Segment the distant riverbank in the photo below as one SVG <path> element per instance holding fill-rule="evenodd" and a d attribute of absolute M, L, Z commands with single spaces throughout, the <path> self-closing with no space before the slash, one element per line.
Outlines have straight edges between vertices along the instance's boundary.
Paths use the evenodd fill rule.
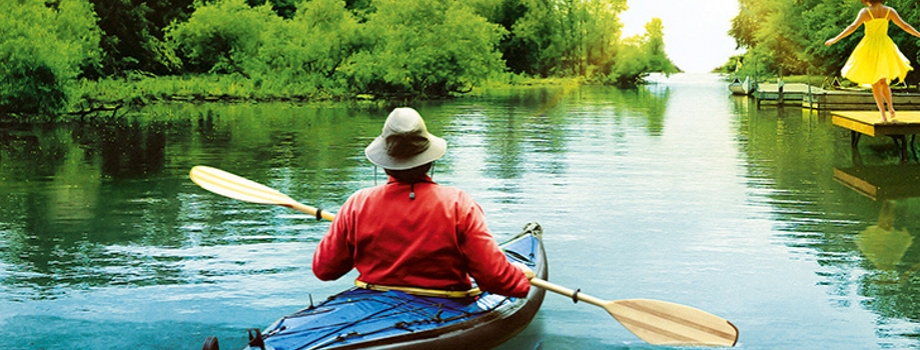
<path fill-rule="evenodd" d="M 329 101 L 336 102 L 350 101 L 363 102 L 389 102 L 418 100 L 418 97 L 391 95 L 360 94 L 322 90 L 306 85 L 276 84 L 268 80 L 252 79 L 234 75 L 195 75 L 158 77 L 154 76 L 139 75 L 118 79 L 105 79 L 97 82 L 85 81 L 80 85 L 81 99 L 76 101 L 68 114 L 72 116 L 85 116 L 91 114 L 107 114 L 122 108 L 135 108 L 154 103 L 165 102 L 282 102 L 287 101 L 300 103 Z M 492 81 L 465 94 L 455 94 L 444 98 L 458 98 L 475 97 L 484 89 L 517 86 L 575 86 L 585 84 L 581 78 L 533 78 L 510 74 L 506 81 Z"/>

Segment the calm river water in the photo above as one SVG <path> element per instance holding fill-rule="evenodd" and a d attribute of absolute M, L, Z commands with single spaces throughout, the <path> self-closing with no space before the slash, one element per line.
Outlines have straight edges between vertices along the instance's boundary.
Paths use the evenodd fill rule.
<path fill-rule="evenodd" d="M 435 167 L 434 180 L 464 189 L 481 203 L 497 240 L 509 238 L 532 220 L 544 226 L 551 281 L 605 299 L 645 298 L 665 300 L 697 307 L 728 319 L 740 329 L 739 349 L 920 349 L 920 248 L 911 243 L 920 229 L 920 170 L 915 159 L 902 165 L 891 140 L 864 137 L 856 153 L 851 150 L 848 132 L 833 126 L 829 117 L 795 108 L 757 107 L 751 100 L 729 96 L 726 84 L 713 75 L 676 75 L 633 90 L 551 87 L 492 91 L 480 98 L 416 104 L 432 132 L 449 140 L 448 154 Z M 353 274 L 333 283 L 316 281 L 309 268 L 313 249 L 329 224 L 284 208 L 238 202 L 203 191 L 188 179 L 189 168 L 203 163 L 267 184 L 306 204 L 336 210 L 352 191 L 385 179 L 363 158 L 363 149 L 379 132 L 390 106 L 264 104 L 163 104 L 124 114 L 115 120 L 35 125 L 0 124 L 0 349 L 200 349 L 206 336 L 217 335 L 225 350 L 243 347 L 247 328 L 264 327 L 279 317 L 352 285 Z M 649 349 L 602 309 L 549 294 L 531 326 L 502 349 Z"/>

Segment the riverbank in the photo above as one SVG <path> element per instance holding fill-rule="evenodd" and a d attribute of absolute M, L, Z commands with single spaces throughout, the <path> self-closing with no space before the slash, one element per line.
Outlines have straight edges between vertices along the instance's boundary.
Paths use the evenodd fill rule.
<path fill-rule="evenodd" d="M 84 114 L 88 111 L 105 110 L 128 106 L 140 106 L 158 102 L 171 101 L 196 102 L 255 102 L 288 101 L 299 102 L 329 100 L 340 100 L 368 98 L 359 94 L 352 94 L 342 91 L 332 91 L 311 85 L 287 82 L 281 84 L 271 79 L 247 78 L 240 75 L 201 75 L 163 76 L 134 75 L 123 78 L 84 81 L 79 85 L 80 99 L 71 107 L 71 114 Z"/>
<path fill-rule="evenodd" d="M 297 103 L 320 102 L 346 102 L 351 101 L 361 103 L 376 102 L 381 103 L 404 102 L 423 99 L 443 99 L 476 97 L 485 89 L 503 88 L 515 86 L 577 86 L 585 84 L 583 78 L 538 78 L 509 74 L 501 80 L 490 81 L 464 94 L 426 97 L 391 95 L 386 96 L 346 91 L 329 90 L 306 84 L 288 83 L 279 84 L 268 79 L 252 79 L 237 75 L 201 75 L 169 76 L 135 75 L 124 78 L 82 82 L 79 88 L 81 99 L 73 103 L 68 116 L 84 116 L 92 114 L 113 114 L 123 108 L 135 108 L 150 104 L 164 102 L 191 102 L 196 103 L 219 102 L 241 103 L 246 102 L 292 102 Z"/>

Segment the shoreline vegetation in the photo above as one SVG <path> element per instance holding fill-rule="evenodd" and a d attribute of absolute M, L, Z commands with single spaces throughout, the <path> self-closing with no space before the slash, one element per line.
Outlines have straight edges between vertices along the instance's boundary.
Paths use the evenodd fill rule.
<path fill-rule="evenodd" d="M 240 77 L 213 75 L 199 75 L 201 76 L 165 77 L 148 76 L 132 79 L 108 79 L 100 81 L 83 81 L 79 89 L 82 95 L 66 114 L 73 116 L 85 116 L 92 113 L 114 112 L 122 108 L 138 107 L 154 103 L 173 102 L 191 102 L 195 103 L 218 102 L 240 103 L 255 102 L 286 102 L 301 103 L 324 102 L 371 102 L 390 103 L 398 101 L 410 101 L 419 97 L 408 95 L 387 95 L 381 96 L 363 93 L 347 93 L 340 95 L 331 95 L 323 91 L 317 91 L 311 94 L 298 94 L 297 91 L 309 91 L 308 87 L 284 86 L 277 90 L 258 89 L 246 77 Z M 508 75 L 508 82 L 488 82 L 461 95 L 438 97 L 442 98 L 469 97 L 475 98 L 484 89 L 520 86 L 568 86 L 585 84 L 582 78 L 531 78 Z"/>
<path fill-rule="evenodd" d="M 224 0 L 0 0 L 0 116 L 0 120 L 59 119 L 92 112 L 161 101 L 234 101 L 415 100 L 452 98 L 495 84 L 539 84 L 541 80 L 565 79 L 582 84 L 598 84 L 633 87 L 650 73 L 680 73 L 664 52 L 664 22 L 654 17 L 645 26 L 646 33 L 623 38 L 620 14 L 628 9 L 627 0 L 414 0 Z M 817 84 L 834 78 L 861 36 L 855 35 L 842 40 L 842 45 L 824 46 L 825 39 L 836 35 L 863 6 L 857 1 L 828 0 L 771 2 L 739 0 L 739 11 L 728 32 L 743 53 L 730 57 L 712 72 L 733 76 L 754 76 L 760 81 L 775 81 L 777 77 L 808 76 Z M 898 30 L 890 35 L 910 62 L 918 62 L 920 41 Z M 920 23 L 920 7 L 912 0 L 887 0 L 908 23 Z M 920 76 L 916 69 L 906 75 L 906 86 L 916 89 Z"/>
<path fill-rule="evenodd" d="M 120 0 L 13 0 L 0 2 L 0 77 L 0 120 L 46 119 L 52 120 L 162 101 L 300 101 L 441 99 L 461 96 L 486 86 L 547 83 L 559 78 L 582 84 L 601 84 L 628 87 L 640 84 L 643 77 L 653 72 L 672 74 L 680 71 L 665 54 L 661 19 L 651 18 L 644 34 L 622 38 L 619 14 L 627 9 L 626 0 L 595 0 L 568 2 L 549 0 L 275 0 L 155 0 L 140 2 Z"/>

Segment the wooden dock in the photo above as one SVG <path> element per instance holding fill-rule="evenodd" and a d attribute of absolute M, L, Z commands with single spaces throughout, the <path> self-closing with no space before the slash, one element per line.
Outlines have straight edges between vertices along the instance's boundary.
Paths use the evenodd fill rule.
<path fill-rule="evenodd" d="M 777 83 L 759 83 L 756 90 L 753 94 L 757 100 L 758 106 L 762 104 L 787 105 L 800 105 L 804 98 L 809 92 L 809 87 L 807 84 L 795 83 L 786 83 L 782 85 L 782 95 L 780 92 L 780 85 Z"/>
<path fill-rule="evenodd" d="M 873 110 L 877 111 L 877 106 L 870 90 L 855 89 L 849 90 L 827 90 L 812 86 L 804 96 L 801 103 L 803 108 L 807 108 L 821 110 Z M 892 97 L 894 106 L 898 110 L 920 110 L 920 94 L 916 93 L 898 92 L 894 92 Z"/>
<path fill-rule="evenodd" d="M 920 133 L 920 112 L 912 111 L 898 111 L 894 122 L 883 123 L 879 123 L 880 113 L 876 110 L 872 111 L 831 111 L 833 124 L 866 135 L 874 137 L 880 136 L 901 135 L 908 135 Z"/>
<path fill-rule="evenodd" d="M 898 111 L 894 122 L 883 123 L 879 123 L 880 113 L 876 110 L 873 111 L 834 111 L 830 112 L 833 124 L 851 131 L 851 146 L 857 147 L 861 135 L 867 135 L 872 137 L 887 136 L 891 137 L 900 149 L 902 161 L 907 161 L 907 140 L 906 135 L 911 135 L 910 145 L 913 150 L 915 135 L 920 133 L 920 112 L 912 111 Z"/>
<path fill-rule="evenodd" d="M 864 111 L 878 110 L 871 90 L 858 88 L 848 89 L 824 89 L 820 87 L 802 83 L 786 83 L 782 85 L 782 100 L 780 100 L 780 85 L 776 83 L 759 83 L 756 90 L 752 94 L 757 101 L 758 106 L 765 105 L 794 105 L 809 109 L 830 111 L 835 110 Z M 892 95 L 896 109 L 901 110 L 913 110 L 920 111 L 920 93 L 898 91 L 896 88 Z"/>
<path fill-rule="evenodd" d="M 834 168 L 834 179 L 840 183 L 873 200 L 879 201 L 917 197 L 920 197 L 920 164 L 903 164 L 899 165 L 871 166 L 859 166 L 848 168 Z"/>

